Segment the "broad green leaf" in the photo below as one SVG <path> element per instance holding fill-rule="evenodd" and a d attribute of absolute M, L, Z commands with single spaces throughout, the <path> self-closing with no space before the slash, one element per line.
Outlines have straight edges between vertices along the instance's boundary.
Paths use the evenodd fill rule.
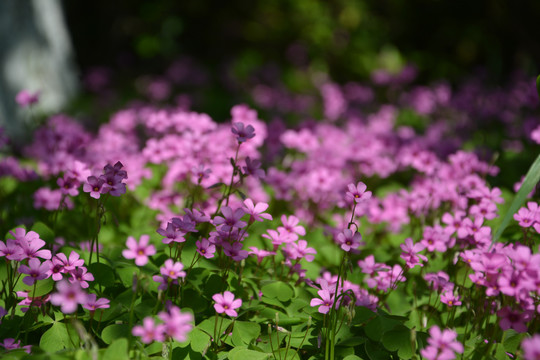
<path fill-rule="evenodd" d="M 355 355 L 349 355 L 347 356 L 342 360 L 361 360 L 363 359 Z"/>
<path fill-rule="evenodd" d="M 124 359 L 128 358 L 128 340 L 124 338 L 120 338 L 112 342 L 105 352 L 102 360 L 115 360 Z"/>
<path fill-rule="evenodd" d="M 260 335 L 261 331 L 260 325 L 256 323 L 250 322 L 240 321 L 236 321 L 234 325 L 233 332 L 233 343 L 236 345 L 249 345 L 253 341 Z"/>
<path fill-rule="evenodd" d="M 508 211 L 505 215 L 500 225 L 494 235 L 492 241 L 491 247 L 499 240 L 502 234 L 512 219 L 514 214 L 518 211 L 525 201 L 528 195 L 538 183 L 540 179 L 540 155 L 539 155 L 529 169 L 525 177 L 520 189 L 514 198 L 510 207 Z"/>
<path fill-rule="evenodd" d="M 107 326 L 103 331 L 101 335 L 104 342 L 110 345 L 114 340 L 125 337 L 126 339 L 130 334 L 130 330 L 127 324 L 115 324 Z"/>
<path fill-rule="evenodd" d="M 40 340 L 40 348 L 48 352 L 53 353 L 63 349 L 75 348 L 79 348 L 79 337 L 75 329 L 69 325 L 67 327 L 65 323 L 55 322 L 50 329 L 47 330 L 42 336 Z"/>
<path fill-rule="evenodd" d="M 247 349 L 240 349 L 240 350 L 233 352 L 232 350 L 229 354 L 229 359 L 232 360 L 264 360 L 269 359 L 272 355 L 270 354 L 256 351 Z"/>
<path fill-rule="evenodd" d="M 264 296 L 271 298 L 277 298 L 279 301 L 284 302 L 290 300 L 294 295 L 294 288 L 290 285 L 286 283 L 280 281 L 271 282 L 266 284 L 262 286 L 261 290 Z"/>
<path fill-rule="evenodd" d="M 382 343 L 385 348 L 391 351 L 398 351 L 398 355 L 402 358 L 406 359 L 411 358 L 413 353 L 411 343 L 411 331 L 406 327 L 400 325 L 389 331 L 384 333 L 382 339 Z"/>
<path fill-rule="evenodd" d="M 96 283 L 101 285 L 105 287 L 109 287 L 115 285 L 115 277 L 114 270 L 108 265 L 100 262 L 100 263 L 95 262 L 88 266 L 88 271 L 93 274 Z"/>
<path fill-rule="evenodd" d="M 206 349 L 207 349 L 211 342 L 211 337 L 207 334 L 201 330 L 197 328 L 194 328 L 189 334 L 189 339 L 191 348 L 196 352 L 202 352 Z"/>
<path fill-rule="evenodd" d="M 53 231 L 48 226 L 41 222 L 36 222 L 32 227 L 31 231 L 34 231 L 40 235 L 40 238 L 50 244 L 54 243 L 55 236 Z"/>
<path fill-rule="evenodd" d="M 372 320 L 364 327 L 366 335 L 371 339 L 376 341 L 380 341 L 384 333 L 392 329 L 399 324 L 399 321 L 383 316 L 378 316 Z"/>
<path fill-rule="evenodd" d="M 34 290 L 34 286 L 29 286 L 23 283 L 22 280 L 17 283 L 14 290 L 17 291 L 24 291 L 28 292 L 29 296 L 40 297 L 49 294 L 53 290 L 54 282 L 51 277 L 43 280 L 39 280 L 36 282 L 35 293 Z"/>
<path fill-rule="evenodd" d="M 504 332 L 503 341 L 504 349 L 509 352 L 514 353 L 515 353 L 519 346 L 520 346 L 521 342 L 527 335 L 527 333 L 517 333 L 514 329 L 510 329 Z"/>

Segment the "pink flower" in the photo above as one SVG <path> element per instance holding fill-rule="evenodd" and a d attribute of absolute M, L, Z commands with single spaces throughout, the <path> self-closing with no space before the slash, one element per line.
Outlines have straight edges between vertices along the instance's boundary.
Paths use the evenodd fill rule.
<path fill-rule="evenodd" d="M 182 342 L 186 341 L 189 333 L 193 327 L 193 323 L 194 319 L 192 313 L 182 313 L 178 307 L 172 306 L 168 312 L 160 312 L 158 315 L 160 319 L 164 322 L 163 326 L 163 330 L 165 334 L 177 341 Z"/>
<path fill-rule="evenodd" d="M 59 281 L 56 286 L 57 292 L 51 295 L 50 300 L 52 304 L 57 306 L 61 306 L 61 311 L 66 314 L 76 312 L 78 304 L 85 304 L 87 301 L 87 294 L 82 290 L 81 286 L 77 283 L 70 284 L 69 282 L 65 281 Z"/>
<path fill-rule="evenodd" d="M 306 234 L 304 226 L 299 225 L 299 220 L 296 216 L 292 215 L 288 217 L 282 214 L 281 218 L 283 226 L 276 229 L 280 233 L 286 234 L 287 241 L 284 242 L 294 241 L 298 239 L 298 235 L 303 236 Z"/>
<path fill-rule="evenodd" d="M 255 255 L 257 258 L 257 262 L 260 264 L 264 258 L 268 256 L 274 255 L 277 253 L 261 249 L 256 248 L 258 247 L 251 247 L 248 249 L 252 250 L 248 253 L 251 255 Z"/>
<path fill-rule="evenodd" d="M 105 298 L 101 298 L 97 299 L 97 296 L 94 294 L 89 294 L 87 297 L 86 303 L 83 304 L 83 308 L 84 308 L 92 312 L 93 312 L 98 309 L 103 309 L 108 308 L 110 307 L 109 303 L 110 301 L 109 300 Z"/>
<path fill-rule="evenodd" d="M 38 102 L 39 100 L 39 91 L 34 93 L 32 93 L 27 90 L 22 90 L 17 94 L 15 99 L 18 104 L 22 107 L 26 107 L 34 104 Z"/>
<path fill-rule="evenodd" d="M 413 240 L 410 238 L 405 239 L 405 243 L 400 245 L 401 248 L 404 252 L 399 256 L 405 260 L 408 268 L 413 268 L 417 265 L 424 266 L 419 260 L 428 261 L 427 257 L 418 253 L 425 248 L 423 244 L 419 243 L 413 244 Z"/>
<path fill-rule="evenodd" d="M 434 326 L 429 330 L 430 336 L 428 339 L 428 346 L 421 350 L 421 355 L 428 360 L 446 360 L 455 359 L 455 352 L 459 353 L 463 353 L 464 349 L 462 344 L 456 340 L 457 334 L 455 331 L 448 329 L 443 330 L 442 333 L 438 326 Z"/>
<path fill-rule="evenodd" d="M 231 291 L 226 291 L 222 294 L 215 294 L 212 298 L 215 302 L 214 307 L 217 313 L 225 313 L 229 316 L 234 317 L 239 316 L 235 310 L 235 309 L 239 308 L 242 304 L 242 299 L 235 299 L 234 295 Z"/>
<path fill-rule="evenodd" d="M 325 289 L 317 291 L 319 296 L 320 296 L 320 300 L 319 298 L 313 298 L 310 303 L 310 306 L 314 307 L 315 306 L 319 306 L 319 307 L 318 311 L 323 314 L 327 314 L 330 310 L 334 302 L 333 297 L 329 290 Z"/>
<path fill-rule="evenodd" d="M 180 262 L 173 262 L 173 259 L 167 259 L 164 264 L 165 265 L 160 268 L 160 273 L 164 276 L 165 276 L 174 280 L 179 278 L 183 278 L 186 276 L 186 272 L 182 271 L 184 267 L 182 263 Z"/>
<path fill-rule="evenodd" d="M 271 220 L 273 219 L 271 215 L 263 212 L 270 206 L 266 203 L 260 202 L 255 205 L 251 199 L 246 199 L 243 203 L 247 213 L 250 215 L 250 223 L 254 221 L 263 221 L 263 219 Z"/>
<path fill-rule="evenodd" d="M 236 261 L 240 261 L 248 257 L 249 255 L 248 251 L 244 250 L 242 250 L 242 243 L 238 242 L 234 242 L 233 244 L 227 243 L 229 242 L 224 242 L 222 245 L 224 253 L 231 258 Z"/>
<path fill-rule="evenodd" d="M 244 123 L 240 122 L 235 122 L 231 128 L 231 132 L 235 135 L 238 142 L 240 144 L 244 142 L 249 139 L 253 138 L 255 135 L 255 130 L 253 126 L 251 125 L 244 126 Z"/>
<path fill-rule="evenodd" d="M 139 242 L 138 244 L 134 237 L 129 236 L 127 240 L 126 245 L 128 249 L 122 251 L 122 255 L 127 259 L 135 259 L 135 264 L 138 266 L 143 266 L 148 263 L 148 257 L 154 255 L 156 252 L 154 245 L 148 245 L 149 239 L 149 235 L 141 235 Z"/>
<path fill-rule="evenodd" d="M 154 341 L 158 341 L 160 342 L 164 341 L 164 324 L 155 324 L 154 319 L 150 317 L 146 317 L 143 321 L 143 326 L 138 325 L 133 327 L 132 331 L 132 335 L 141 337 L 141 341 L 146 344 L 150 343 Z"/>
<path fill-rule="evenodd" d="M 372 191 L 366 191 L 367 187 L 363 182 L 358 182 L 356 186 L 353 184 L 349 184 L 348 186 L 348 190 L 346 193 L 346 199 L 351 202 L 360 203 L 366 201 L 370 199 L 372 195 Z"/>
<path fill-rule="evenodd" d="M 533 337 L 524 339 L 521 344 L 521 347 L 523 351 L 523 356 L 525 360 L 536 360 L 540 359 L 540 334 L 535 334 Z"/>
<path fill-rule="evenodd" d="M 443 291 L 440 297 L 441 302 L 448 305 L 450 307 L 454 306 L 458 306 L 462 304 L 460 300 L 460 296 L 455 296 L 452 290 L 445 290 L 447 291 Z"/>

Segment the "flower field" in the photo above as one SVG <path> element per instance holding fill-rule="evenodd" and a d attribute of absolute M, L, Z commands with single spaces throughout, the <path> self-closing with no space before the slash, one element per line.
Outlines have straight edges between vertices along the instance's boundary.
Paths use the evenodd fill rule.
<path fill-rule="evenodd" d="M 252 89 L 253 105 L 235 104 L 226 119 L 215 119 L 180 104 L 170 105 L 154 100 L 150 86 L 146 96 L 117 110 L 94 131 L 84 127 L 77 115 L 59 114 L 44 119 L 20 151 L 11 150 L 8 137 L 1 135 L 0 180 L 0 357 L 7 359 L 321 359 L 540 359 L 540 212 L 536 188 L 540 175 L 540 111 L 535 79 L 517 75 L 503 87 L 492 89 L 475 79 L 454 88 L 443 82 L 418 87 L 408 84 L 411 68 L 397 74 L 375 73 L 370 83 L 321 83 L 316 94 L 294 95 L 266 85 Z M 16 98 L 21 106 L 33 107 L 40 95 L 25 92 Z M 289 116 L 303 120 L 285 122 L 281 118 Z"/>

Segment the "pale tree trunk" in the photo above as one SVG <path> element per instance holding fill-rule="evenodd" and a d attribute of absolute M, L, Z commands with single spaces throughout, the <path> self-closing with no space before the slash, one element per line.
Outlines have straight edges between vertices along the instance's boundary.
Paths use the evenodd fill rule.
<path fill-rule="evenodd" d="M 78 82 L 72 47 L 63 14 L 60 0 L 0 0 L 0 124 L 10 136 L 19 142 L 30 141 L 27 134 L 32 115 L 56 112 L 62 109 L 78 90 Z M 40 103 L 30 109 L 19 107 L 14 98 L 20 90 L 40 91 Z"/>

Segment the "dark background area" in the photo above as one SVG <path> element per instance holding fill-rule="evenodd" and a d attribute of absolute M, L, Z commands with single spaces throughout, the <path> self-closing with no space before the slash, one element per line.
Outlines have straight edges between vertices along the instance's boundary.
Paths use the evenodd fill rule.
<path fill-rule="evenodd" d="M 225 66 L 241 68 L 245 75 L 270 62 L 286 72 L 290 68 L 316 67 L 328 71 L 338 81 L 366 78 L 373 69 L 380 67 L 386 50 L 398 55 L 402 62 L 413 62 L 419 67 L 421 78 L 429 80 L 443 78 L 453 81 L 480 67 L 485 69 L 497 80 L 505 79 L 514 69 L 535 72 L 540 61 L 539 30 L 540 2 L 489 0 L 468 1 L 400 0 L 362 0 L 340 1 L 290 0 L 229 1 L 125 0 L 113 1 L 98 0 L 88 3 L 64 1 L 64 7 L 78 61 L 82 69 L 97 65 L 106 65 L 112 68 L 157 71 L 179 56 L 188 54 L 212 71 L 219 72 Z"/>

